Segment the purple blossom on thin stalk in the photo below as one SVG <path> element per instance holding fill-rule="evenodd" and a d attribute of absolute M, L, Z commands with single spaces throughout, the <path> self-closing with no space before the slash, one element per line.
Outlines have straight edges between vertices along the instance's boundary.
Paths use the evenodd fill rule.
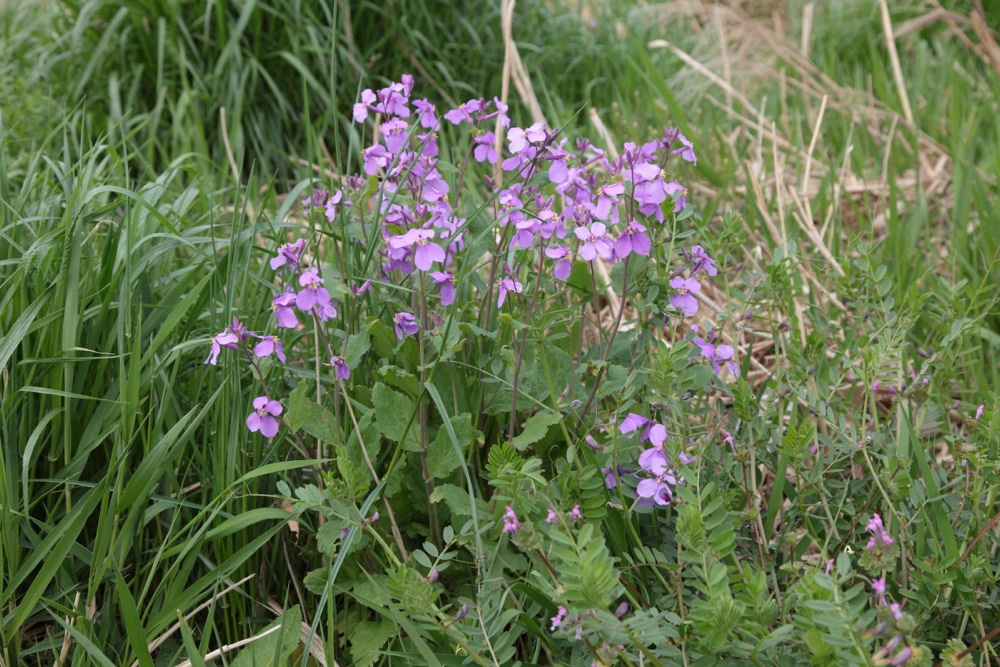
<path fill-rule="evenodd" d="M 651 249 L 651 242 L 646 232 L 646 227 L 636 221 L 631 221 L 622 232 L 615 244 L 615 257 L 622 260 L 632 253 L 645 256 L 648 255 Z"/>
<path fill-rule="evenodd" d="M 602 223 L 596 222 L 587 227 L 577 227 L 572 231 L 583 244 L 578 251 L 583 260 L 592 261 L 599 256 L 607 260 L 611 259 L 613 252 L 613 248 L 607 233 L 607 227 Z"/>
<path fill-rule="evenodd" d="M 546 132 L 544 123 L 538 122 L 525 129 L 514 127 L 509 129 L 507 133 L 507 138 L 509 142 L 509 148 L 510 152 L 516 155 L 522 152 L 532 144 L 538 144 L 542 142 L 546 139 Z"/>
<path fill-rule="evenodd" d="M 474 159 L 479 163 L 487 162 L 491 164 L 495 164 L 499 158 L 494 147 L 496 141 L 496 137 L 493 132 L 487 132 L 484 134 L 473 138 L 474 149 L 473 154 Z"/>
<path fill-rule="evenodd" d="M 558 260 L 553 270 L 553 276 L 559 280 L 567 280 L 571 273 L 572 265 L 568 258 L 569 252 L 564 246 L 557 244 L 545 248 L 545 254 L 547 258 Z"/>
<path fill-rule="evenodd" d="M 697 162 L 697 158 L 694 152 L 692 143 L 682 134 L 678 133 L 677 138 L 683 145 L 679 148 L 674 150 L 672 154 L 679 154 L 683 160 L 696 164 Z"/>
<path fill-rule="evenodd" d="M 700 354 L 711 361 L 714 371 L 717 376 L 721 374 L 722 364 L 724 364 L 731 374 L 738 377 L 740 373 L 739 366 L 735 359 L 735 351 L 732 346 L 724 344 L 716 345 L 716 331 L 708 331 L 705 339 L 700 337 L 696 337 L 693 342 L 700 348 Z M 691 329 L 697 331 L 697 324 Z"/>
<path fill-rule="evenodd" d="M 674 199 L 675 203 L 674 212 L 680 212 L 686 208 L 686 196 L 687 192 L 686 188 L 679 183 L 675 182 L 669 182 L 664 185 L 664 189 L 667 194 Z"/>
<path fill-rule="evenodd" d="M 332 222 L 336 219 L 338 206 L 348 207 L 352 206 L 352 202 L 344 198 L 344 194 L 342 190 L 338 189 L 327 201 L 325 205 L 325 215 L 328 221 Z"/>
<path fill-rule="evenodd" d="M 677 292 L 671 295 L 669 299 L 672 306 L 682 311 L 685 316 L 692 316 L 696 314 L 698 310 L 698 300 L 692 295 L 700 291 L 701 286 L 697 279 L 678 276 L 670 280 L 670 286 L 674 288 Z"/>
<path fill-rule="evenodd" d="M 440 286 L 439 297 L 442 306 L 450 306 L 454 301 L 456 290 L 456 276 L 443 272 L 431 272 L 430 275 L 434 284 Z"/>
<path fill-rule="evenodd" d="M 515 273 L 511 271 L 510 267 L 505 265 L 505 269 L 507 273 L 507 277 L 500 280 L 499 285 L 497 307 L 500 308 L 506 300 L 508 292 L 519 294 L 523 294 L 523 284 L 516 278 Z"/>
<path fill-rule="evenodd" d="M 508 505 L 505 509 L 506 510 L 502 518 L 504 523 L 503 533 L 514 533 L 520 528 L 520 522 L 512 507 Z"/>
<path fill-rule="evenodd" d="M 324 305 L 330 303 L 330 293 L 323 287 L 324 279 L 319 276 L 317 269 L 311 268 L 303 272 L 299 279 L 299 284 L 304 288 L 296 296 L 296 304 L 299 309 L 306 311 L 312 310 L 317 304 Z"/>
<path fill-rule="evenodd" d="M 340 356 L 333 356 L 330 361 L 332 366 L 334 368 L 336 380 L 347 380 L 350 375 L 350 369 L 344 358 Z"/>
<path fill-rule="evenodd" d="M 418 332 L 419 327 L 415 319 L 414 315 L 406 312 L 395 313 L 393 320 L 397 339 L 401 340 L 408 335 L 413 335 Z"/>
<path fill-rule="evenodd" d="M 713 277 L 717 275 L 718 271 L 716 264 L 716 260 L 709 256 L 701 245 L 694 245 L 690 250 L 690 260 L 692 263 L 692 275 L 695 275 L 703 270 L 708 276 Z"/>
<path fill-rule="evenodd" d="M 415 246 L 413 255 L 415 267 L 422 271 L 428 271 L 434 263 L 444 262 L 446 254 L 441 246 L 431 241 L 437 233 L 433 230 L 427 229 L 411 229 L 401 235 L 391 236 L 387 242 L 389 248 L 398 252 L 403 251 Z"/>
<path fill-rule="evenodd" d="M 275 353 L 282 363 L 286 363 L 287 361 L 281 340 L 277 336 L 271 335 L 259 336 L 262 340 L 254 346 L 254 355 L 263 358 Z"/>
<path fill-rule="evenodd" d="M 297 296 L 293 291 L 288 291 L 274 298 L 272 305 L 272 309 L 277 319 L 279 328 L 294 328 L 298 326 L 299 322 L 292 307 L 297 303 Z"/>
<path fill-rule="evenodd" d="M 296 242 L 283 244 L 279 249 L 276 256 L 270 259 L 270 266 L 272 270 L 276 270 L 282 266 L 289 265 L 294 268 L 298 266 L 300 257 L 307 241 L 303 238 L 299 238 Z"/>
<path fill-rule="evenodd" d="M 547 509 L 547 515 L 543 522 L 550 524 L 555 523 L 558 519 L 557 512 L 552 508 Z"/>
<path fill-rule="evenodd" d="M 274 418 L 281 414 L 283 409 L 281 405 L 278 401 L 271 400 L 266 396 L 262 396 L 254 399 L 253 404 L 255 410 L 246 418 L 246 424 L 251 432 L 259 432 L 269 439 L 274 437 L 278 431 L 278 421 Z"/>
<path fill-rule="evenodd" d="M 639 499 L 650 500 L 658 505 L 664 506 L 672 502 L 672 486 L 676 486 L 677 480 L 672 470 L 667 467 L 667 459 L 661 452 L 656 452 L 654 456 L 649 457 L 642 469 L 650 473 L 652 477 L 644 479 L 637 485 L 636 494 Z"/>
<path fill-rule="evenodd" d="M 222 348 L 238 349 L 238 344 L 246 341 L 249 335 L 247 328 L 234 316 L 232 322 L 227 328 L 212 338 L 210 353 L 204 364 L 217 365 L 217 360 Z"/>

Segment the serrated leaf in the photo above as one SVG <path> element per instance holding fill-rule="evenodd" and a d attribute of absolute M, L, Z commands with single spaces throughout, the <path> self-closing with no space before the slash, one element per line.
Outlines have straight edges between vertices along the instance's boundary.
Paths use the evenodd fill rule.
<path fill-rule="evenodd" d="M 419 448 L 415 435 L 414 428 L 411 417 L 414 413 L 414 404 L 412 400 L 403 394 L 392 389 L 381 383 L 377 383 L 373 388 L 372 397 L 375 412 L 376 422 L 382 434 L 388 439 L 394 442 L 399 442 L 407 432 L 405 445 Z"/>
<path fill-rule="evenodd" d="M 446 428 L 442 425 L 439 429 L 435 438 L 430 444 L 427 459 L 428 470 L 434 479 L 443 479 L 460 466 L 461 462 L 456 455 L 454 446 Z M 458 442 L 459 449 L 464 452 L 472 445 L 474 438 L 474 430 L 472 426 L 471 415 L 467 413 L 451 417 L 450 422 Z"/>
<path fill-rule="evenodd" d="M 325 443 L 332 443 L 336 441 L 335 430 L 335 417 L 330 411 L 315 402 L 315 398 L 310 396 L 310 387 L 307 382 L 301 381 L 287 398 L 287 409 L 284 413 L 283 418 L 286 425 L 293 431 L 301 430 Z"/>
<path fill-rule="evenodd" d="M 353 369 L 360 365 L 362 359 L 369 350 L 371 346 L 371 337 L 367 329 L 361 329 L 359 332 L 351 336 L 348 341 L 344 353 L 344 359 L 349 368 Z"/>
<path fill-rule="evenodd" d="M 543 439 L 551 426 L 558 424 L 562 421 L 562 415 L 558 413 L 547 411 L 537 413 L 527 420 L 521 433 L 513 439 L 512 443 L 515 448 L 522 451 L 530 445 Z"/>
<path fill-rule="evenodd" d="M 359 667 L 370 667 L 376 663 L 380 657 L 380 650 L 389 639 L 398 633 L 393 623 L 385 621 L 364 621 L 354 626 L 350 631 L 351 643 L 351 654 L 355 665 Z"/>

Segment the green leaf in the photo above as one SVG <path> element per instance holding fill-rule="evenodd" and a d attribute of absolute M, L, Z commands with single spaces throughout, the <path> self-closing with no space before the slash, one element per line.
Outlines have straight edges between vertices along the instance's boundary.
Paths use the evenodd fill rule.
<path fill-rule="evenodd" d="M 406 441 L 403 446 L 415 447 L 415 451 L 419 448 L 414 431 L 412 418 L 415 413 L 415 406 L 411 399 L 381 383 L 376 383 L 371 394 L 375 410 L 376 421 L 381 432 L 387 439 L 396 442 L 400 442 L 406 432 Z"/>
<path fill-rule="evenodd" d="M 283 613 L 276 622 L 272 624 L 260 634 L 274 628 L 278 628 L 241 651 L 231 663 L 231 667 L 267 667 L 290 664 L 290 657 L 300 642 L 300 629 L 302 618 L 300 608 L 296 605 Z"/>
<path fill-rule="evenodd" d="M 334 444 L 337 468 L 354 495 L 360 496 L 367 492 L 374 480 L 365 457 L 366 450 L 372 463 L 378 458 L 381 442 L 379 431 L 372 422 L 372 417 L 369 415 L 362 418 L 358 423 L 358 428 L 352 431 L 346 443 L 338 441 Z M 366 449 L 362 450 L 362 440 Z"/>
<path fill-rule="evenodd" d="M 355 665 L 359 667 L 370 667 L 376 663 L 380 657 L 380 651 L 384 644 L 392 637 L 398 634 L 393 623 L 385 621 L 363 621 L 352 628 L 350 633 L 351 639 L 351 654 Z"/>
<path fill-rule="evenodd" d="M 447 429 L 443 426 L 440 427 L 434 440 L 430 443 L 427 459 L 428 470 L 434 479 L 443 479 L 460 466 L 461 460 L 456 456 L 455 449 Z M 459 446 L 464 452 L 472 445 L 474 438 L 474 431 L 470 414 L 466 413 L 451 418 L 450 422 L 458 441 Z"/>
<path fill-rule="evenodd" d="M 367 329 L 361 329 L 359 332 L 351 336 L 348 341 L 343 355 L 345 361 L 349 368 L 353 369 L 359 366 L 363 357 L 369 350 L 371 346 L 371 337 Z"/>
<path fill-rule="evenodd" d="M 330 411 L 315 402 L 314 396 L 310 396 L 310 385 L 305 381 L 300 381 L 287 400 L 287 408 L 283 416 L 285 422 L 292 431 L 297 431 L 301 430 L 325 443 L 334 443 L 337 439 L 335 435 L 335 417 Z"/>
<path fill-rule="evenodd" d="M 513 439 L 512 443 L 515 448 L 520 451 L 524 450 L 530 445 L 537 442 L 545 437 L 550 427 L 560 423 L 562 420 L 562 415 L 558 413 L 547 411 L 537 413 L 527 420 L 521 433 Z"/>

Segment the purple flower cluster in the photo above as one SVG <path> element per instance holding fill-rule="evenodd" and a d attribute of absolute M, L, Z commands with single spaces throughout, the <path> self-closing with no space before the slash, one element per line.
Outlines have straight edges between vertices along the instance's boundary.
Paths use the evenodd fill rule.
<path fill-rule="evenodd" d="M 873 553 L 877 550 L 884 553 L 890 545 L 895 542 L 885 529 L 881 518 L 879 514 L 875 513 L 869 521 L 866 528 L 871 534 L 868 542 L 865 548 L 868 552 Z"/>
<path fill-rule="evenodd" d="M 721 375 L 723 364 L 733 376 L 739 377 L 741 371 L 735 357 L 735 351 L 732 345 L 717 343 L 718 333 L 715 329 L 707 331 L 704 338 L 696 336 L 693 341 L 700 351 L 700 356 L 709 360 L 716 375 Z M 698 325 L 692 325 L 691 330 L 696 333 L 698 332 Z"/>
<path fill-rule="evenodd" d="M 893 636 L 886 645 L 877 650 L 873 656 L 873 664 L 880 665 L 907 665 L 913 656 L 913 649 L 904 643 L 903 634 L 896 629 L 900 627 L 900 622 L 904 620 L 904 613 L 899 603 L 890 603 L 886 595 L 886 582 L 884 578 L 872 579 L 872 590 L 876 598 L 876 605 L 882 618 L 874 630 L 874 634 L 881 635 L 892 630 Z"/>
<path fill-rule="evenodd" d="M 663 425 L 636 413 L 630 413 L 619 423 L 618 430 L 622 435 L 631 436 L 636 433 L 640 433 L 640 443 L 652 445 L 641 452 L 638 459 L 639 469 L 636 474 L 645 473 L 635 490 L 639 505 L 657 505 L 664 506 L 670 504 L 673 498 L 673 488 L 684 481 L 673 468 L 666 448 L 667 442 L 671 438 Z M 695 460 L 681 450 L 678 457 L 682 464 L 688 465 Z"/>

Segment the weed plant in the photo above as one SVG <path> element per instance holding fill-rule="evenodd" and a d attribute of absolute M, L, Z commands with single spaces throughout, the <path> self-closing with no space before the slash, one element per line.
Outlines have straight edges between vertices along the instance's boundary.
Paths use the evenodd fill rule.
<path fill-rule="evenodd" d="M 793 4 L 518 3 L 507 43 L 498 2 L 458 14 L 450 3 L 152 3 L 61 0 L 0 7 L 0 582 L 0 664 L 687 664 L 990 664 L 996 660 L 998 373 L 999 128 L 995 11 L 889 2 L 899 69 L 895 68 L 879 3 Z M 482 96 L 490 106 L 456 126 L 444 114 Z M 411 114 L 393 126 L 386 89 L 408 97 Z M 508 89 L 510 127 L 499 126 L 494 95 Z M 414 100 L 427 97 L 438 121 L 421 127 Z M 513 45 L 526 69 L 504 86 Z"/>

